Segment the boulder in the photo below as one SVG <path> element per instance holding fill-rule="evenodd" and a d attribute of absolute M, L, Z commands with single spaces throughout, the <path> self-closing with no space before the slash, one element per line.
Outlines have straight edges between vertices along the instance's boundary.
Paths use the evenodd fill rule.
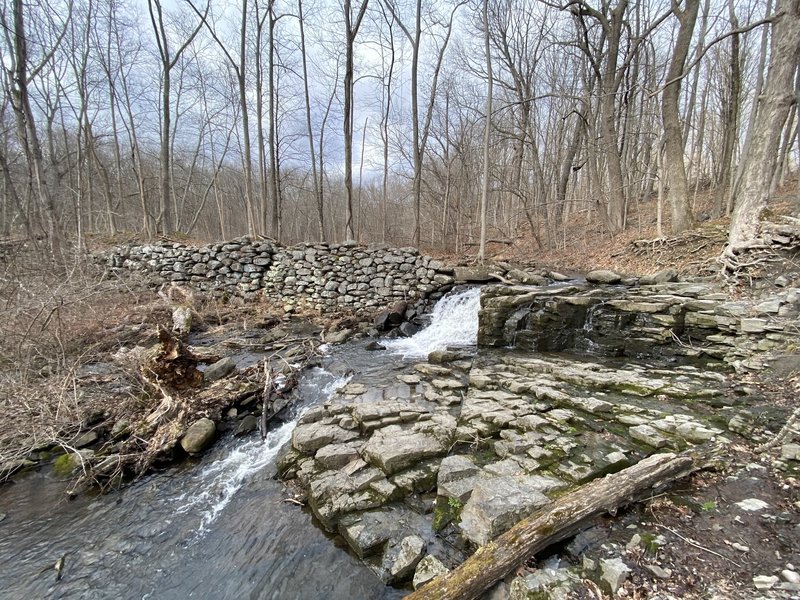
<path fill-rule="evenodd" d="M 506 531 L 519 521 L 551 501 L 543 492 L 554 488 L 549 478 L 534 476 L 524 477 L 501 476 L 481 480 L 477 484 L 462 511 L 460 527 L 464 536 L 477 545 L 484 545 L 498 535 Z"/>
<path fill-rule="evenodd" d="M 231 373 L 236 367 L 235 361 L 231 357 L 226 357 L 209 366 L 204 373 L 204 382 L 209 383 L 220 379 Z"/>
<path fill-rule="evenodd" d="M 201 452 L 210 446 L 214 441 L 216 433 L 216 425 L 211 419 L 205 418 L 201 418 L 193 423 L 184 434 L 180 441 L 182 447 L 188 454 L 196 454 Z"/>
<path fill-rule="evenodd" d="M 246 435 L 258 429 L 258 419 L 253 415 L 247 415 L 239 421 L 234 434 L 237 437 Z"/>
<path fill-rule="evenodd" d="M 591 283 L 600 284 L 619 284 L 622 280 L 622 276 L 611 270 L 599 269 L 601 270 L 593 270 L 586 274 L 586 280 Z"/>

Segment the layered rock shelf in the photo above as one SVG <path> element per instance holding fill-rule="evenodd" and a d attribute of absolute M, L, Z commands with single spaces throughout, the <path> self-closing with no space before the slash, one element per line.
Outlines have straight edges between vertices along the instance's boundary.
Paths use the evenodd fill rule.
<path fill-rule="evenodd" d="M 388 583 L 410 578 L 414 571 L 396 566 L 400 555 L 404 565 L 418 562 L 427 555 L 451 568 L 463 560 L 470 549 L 486 543 L 559 495 L 597 477 L 622 469 L 655 452 L 728 444 L 727 420 L 739 415 L 734 406 L 719 412 L 708 408 L 725 404 L 725 374 L 688 365 L 669 368 L 653 364 L 609 364 L 603 360 L 572 360 L 557 356 L 488 350 L 473 359 L 442 352 L 413 367 L 413 373 L 401 372 L 380 391 L 353 381 L 327 404 L 311 410 L 300 419 L 290 446 L 278 462 L 283 478 L 296 479 L 306 492 L 309 506 L 325 528 L 336 532 Z M 401 549 L 412 546 L 416 549 L 411 557 Z"/>
<path fill-rule="evenodd" d="M 453 285 L 453 269 L 410 248 L 365 247 L 355 243 L 331 244 L 303 244 L 285 247 L 268 240 L 255 240 L 245 237 L 227 242 L 197 247 L 172 242 L 117 248 L 103 256 L 109 266 L 153 272 L 162 281 L 190 285 L 200 290 L 254 299 L 261 293 L 280 303 L 289 312 L 297 309 L 373 311 L 399 300 L 415 301 L 427 298 L 436 298 Z"/>
<path fill-rule="evenodd" d="M 737 367 L 759 368 L 759 353 L 779 349 L 793 343 L 797 334 L 797 318 L 800 313 L 800 288 L 784 288 L 767 300 L 733 300 L 717 286 L 710 283 L 684 282 L 670 282 L 658 284 L 631 286 L 568 285 L 559 289 L 516 286 L 490 286 L 483 290 L 478 344 L 489 347 L 513 346 L 519 349 L 540 352 L 586 352 L 628 357 L 677 356 L 723 360 Z"/>

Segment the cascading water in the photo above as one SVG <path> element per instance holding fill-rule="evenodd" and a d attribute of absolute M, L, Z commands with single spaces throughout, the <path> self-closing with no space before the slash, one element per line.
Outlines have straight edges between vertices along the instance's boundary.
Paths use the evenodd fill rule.
<path fill-rule="evenodd" d="M 116 493 L 98 497 L 82 496 L 66 502 L 63 482 L 54 479 L 48 470 L 38 471 L 0 488 L 0 507 L 5 516 L 0 525 L 0 561 L 9 568 L 0 569 L 0 587 L 3 598 L 55 598 L 93 600 L 112 598 L 145 598 L 167 600 L 194 598 L 250 598 L 264 600 L 348 600 L 352 598 L 397 599 L 403 592 L 387 587 L 356 558 L 332 543 L 295 504 L 285 503 L 286 490 L 274 477 L 277 450 L 289 439 L 296 419 L 273 427 L 263 443 L 257 434 L 253 440 L 223 440 L 214 446 L 195 467 L 187 465 L 153 474 Z M 335 390 L 350 380 L 323 369 L 313 369 L 301 375 L 300 392 L 303 407 L 328 400 Z M 366 353 L 363 360 L 375 363 L 375 355 Z M 352 359 L 355 369 L 362 367 Z"/>
<path fill-rule="evenodd" d="M 177 498 L 178 507 L 176 512 L 180 514 L 195 513 L 198 508 L 202 511 L 200 524 L 197 531 L 197 537 L 202 536 L 230 502 L 236 493 L 252 476 L 272 463 L 281 449 L 289 440 L 297 422 L 306 409 L 301 409 L 294 418 L 269 433 L 265 440 L 255 439 L 242 443 L 231 450 L 226 456 L 202 469 L 193 478 L 202 492 L 194 494 L 190 497 L 184 494 Z M 321 368 L 314 368 L 301 383 L 301 395 L 306 398 L 311 398 L 323 402 L 331 398 L 336 391 L 350 380 L 352 376 L 338 377 Z"/>
<path fill-rule="evenodd" d="M 478 325 L 478 314 L 480 307 L 480 287 L 473 287 L 465 290 L 448 294 L 437 303 L 432 311 L 430 324 L 412 337 L 383 342 L 387 349 L 410 359 L 425 358 L 431 352 L 449 347 L 465 347 L 475 345 L 477 341 Z"/>

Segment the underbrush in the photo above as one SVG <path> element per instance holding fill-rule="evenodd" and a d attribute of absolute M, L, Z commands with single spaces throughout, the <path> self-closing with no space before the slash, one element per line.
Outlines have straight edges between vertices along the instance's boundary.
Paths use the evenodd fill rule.
<path fill-rule="evenodd" d="M 84 423 L 90 422 L 105 410 L 103 399 L 79 389 L 77 375 L 82 367 L 146 334 L 147 324 L 169 316 L 167 308 L 145 281 L 134 278 L 119 279 L 86 256 L 73 256 L 62 262 L 55 262 L 43 248 L 21 244 L 3 256 L 0 265 L 0 410 L 4 425 L 0 432 L 0 464 L 22 460 L 32 452 L 57 445 L 68 451 L 71 439 Z"/>

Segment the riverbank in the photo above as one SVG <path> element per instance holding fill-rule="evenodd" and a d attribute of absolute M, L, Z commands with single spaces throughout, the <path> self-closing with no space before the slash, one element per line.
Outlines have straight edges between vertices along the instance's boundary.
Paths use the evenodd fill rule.
<path fill-rule="evenodd" d="M 487 269 L 461 269 L 453 278 L 518 282 L 486 289 L 478 353 L 445 351 L 385 369 L 380 380 L 352 381 L 325 405 L 303 416 L 280 466 L 283 473 L 299 482 L 297 501 L 307 503 L 324 527 L 336 533 L 386 581 L 403 586 L 426 554 L 453 568 L 472 551 L 524 516 L 595 477 L 623 468 L 654 452 L 700 450 L 713 456 L 694 477 L 614 518 L 597 520 L 585 548 L 533 556 L 528 564 L 548 567 L 498 584 L 509 593 L 593 594 L 595 588 L 617 593 L 700 597 L 713 587 L 721 597 L 751 597 L 757 583 L 766 595 L 790 598 L 798 528 L 797 464 L 790 437 L 766 454 L 755 450 L 782 428 L 798 394 L 796 332 L 799 278 L 791 268 L 763 273 L 756 286 L 730 288 L 703 280 L 676 282 L 674 271 L 643 279 L 604 272 L 587 276 L 598 283 L 553 283 L 562 276 L 551 270 L 526 270 L 503 264 Z M 39 314 L 43 333 L 51 305 L 61 328 L 50 342 L 60 360 L 50 364 L 34 339 L 18 347 L 34 357 L 3 401 L 14 426 L 5 433 L 3 452 L 17 444 L 14 459 L 61 467 L 63 476 L 79 474 L 106 487 L 205 450 L 203 441 L 191 452 L 182 445 L 191 426 L 204 419 L 214 424 L 208 441 L 234 433 L 255 436 L 265 398 L 275 400 L 279 389 L 266 385 L 265 359 L 276 368 L 270 381 L 291 381 L 298 369 L 319 360 L 319 344 L 345 342 L 381 353 L 378 326 L 417 319 L 416 306 L 388 306 L 381 314 L 342 314 L 333 320 L 277 302 L 205 297 L 186 288 L 163 287 L 160 294 L 135 273 L 112 282 L 87 267 L 80 280 L 39 279 L 40 293 L 17 289 L 31 304 L 21 315 Z M 21 462 L 5 472 L 14 475 L 37 465 Z M 697 540 L 699 527 L 714 544 Z M 106 462 L 114 471 L 92 471 Z"/>

